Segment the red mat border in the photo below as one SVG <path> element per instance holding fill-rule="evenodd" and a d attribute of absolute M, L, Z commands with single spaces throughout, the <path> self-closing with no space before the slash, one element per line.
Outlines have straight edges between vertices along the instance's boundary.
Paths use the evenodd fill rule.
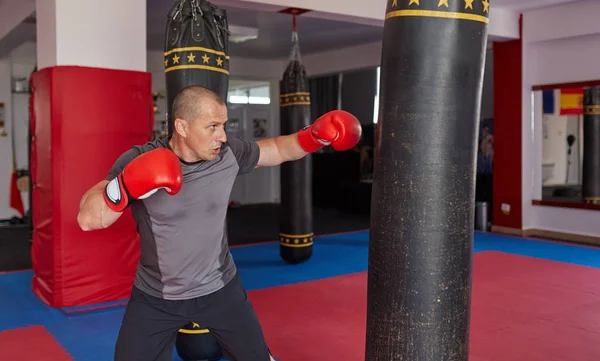
<path fill-rule="evenodd" d="M 3 359 L 10 361 L 74 361 L 73 357 L 43 325 L 32 325 L 28 326 L 9 330 L 0 331 L 0 353 Z"/>

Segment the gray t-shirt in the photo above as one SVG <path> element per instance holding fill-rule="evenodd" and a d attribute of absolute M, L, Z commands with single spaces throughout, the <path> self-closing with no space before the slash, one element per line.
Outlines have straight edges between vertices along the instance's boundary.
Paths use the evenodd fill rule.
<path fill-rule="evenodd" d="M 251 172 L 257 164 L 260 152 L 258 145 L 252 142 L 231 138 L 222 147 L 217 159 L 190 163 L 180 160 L 183 172 L 183 183 L 180 192 L 175 195 L 169 195 L 163 189 L 145 199 L 134 202 L 131 207 L 140 238 L 141 256 L 137 269 L 134 285 L 143 291 L 155 297 L 173 300 L 189 299 L 212 293 L 220 289 L 234 277 L 236 268 L 228 247 L 226 227 L 226 216 L 231 190 L 237 175 Z M 161 147 L 171 149 L 167 139 L 158 139 L 139 146 L 134 146 L 119 157 L 106 178 L 110 180 L 117 176 L 130 161 L 142 153 Z"/>

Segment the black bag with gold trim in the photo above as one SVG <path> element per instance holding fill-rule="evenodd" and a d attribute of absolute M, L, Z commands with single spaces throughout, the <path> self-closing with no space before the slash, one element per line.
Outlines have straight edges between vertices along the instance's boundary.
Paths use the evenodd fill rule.
<path fill-rule="evenodd" d="M 198 85 L 203 86 L 217 93 L 226 101 L 229 78 L 229 61 L 228 50 L 229 34 L 226 10 L 220 8 L 205 0 L 177 0 L 172 7 L 168 15 L 165 38 L 164 60 L 166 77 L 166 86 L 168 133 L 169 137 L 173 131 L 172 107 L 173 101 L 181 89 L 191 85 Z"/>
<path fill-rule="evenodd" d="M 306 261 L 312 256 L 313 244 L 312 184 L 312 157 L 308 155 L 302 159 L 292 162 L 283 163 L 280 167 L 281 197 L 280 230 L 280 257 L 288 263 L 298 263 Z M 289 61 L 280 84 L 280 127 L 282 135 L 294 134 L 311 123 L 310 97 L 306 70 L 301 58 L 295 16 L 292 37 L 292 46 Z"/>
<path fill-rule="evenodd" d="M 592 86 L 585 89 L 583 104 L 584 111 L 583 120 L 583 151 L 582 188 L 582 193 L 585 203 L 592 204 L 600 204 L 600 86 Z"/>
<path fill-rule="evenodd" d="M 168 138 L 173 134 L 172 104 L 179 91 L 187 86 L 196 85 L 203 86 L 218 94 L 226 101 L 227 97 L 229 78 L 229 59 L 228 52 L 229 32 L 226 11 L 205 0 L 177 0 L 172 7 L 168 15 L 165 38 L 164 60 L 166 79 L 166 88 L 168 131 Z M 211 332 L 185 333 L 180 330 L 177 336 L 175 349 L 183 360 L 207 359 L 219 359 L 222 351 Z M 189 325 L 181 329 L 186 329 Z"/>

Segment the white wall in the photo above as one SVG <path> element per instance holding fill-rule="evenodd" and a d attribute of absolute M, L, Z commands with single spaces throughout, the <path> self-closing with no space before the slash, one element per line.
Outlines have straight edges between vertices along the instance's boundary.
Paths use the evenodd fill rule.
<path fill-rule="evenodd" d="M 0 129 L 0 134 L 3 130 L 8 134 L 0 137 L 0 219 L 8 219 L 18 214 L 9 208 L 10 196 L 10 182 L 13 169 L 12 164 L 12 158 L 13 154 L 12 147 L 12 128 L 11 130 L 12 108 L 11 81 L 11 64 L 9 59 L 0 59 L 0 102 L 4 103 L 4 117 L 5 125 L 4 129 Z"/>
<path fill-rule="evenodd" d="M 146 71 L 147 67 L 145 53 L 146 49 L 147 31 L 146 25 L 147 7 L 146 0 L 114 0 L 92 1 L 70 0 L 47 0 L 36 2 L 36 15 L 37 24 L 36 29 L 38 44 L 37 58 L 40 69 L 51 66 L 60 65 L 74 65 L 138 71 Z"/>
<path fill-rule="evenodd" d="M 523 229 L 540 229 L 577 234 L 595 236 L 600 236 L 600 223 L 596 221 L 600 215 L 598 211 L 551 207 L 533 206 L 532 200 L 541 198 L 542 172 L 542 152 L 543 130 L 542 116 L 532 116 L 532 94 L 531 87 L 535 85 L 592 80 L 600 79 L 600 67 L 597 62 L 600 57 L 600 23 L 595 18 L 595 14 L 600 14 L 600 1 L 587 1 L 578 3 L 525 12 L 523 16 L 523 114 L 522 141 L 523 151 L 522 161 Z"/>
<path fill-rule="evenodd" d="M 600 22 L 597 22 L 599 34 L 579 36 L 566 39 L 549 40 L 537 43 L 526 43 L 527 59 L 525 65 L 527 73 L 527 79 L 531 84 L 537 85 L 593 80 L 600 79 L 600 68 L 598 65 L 598 57 L 600 53 Z M 579 19 L 573 19 L 573 21 L 579 21 Z"/>

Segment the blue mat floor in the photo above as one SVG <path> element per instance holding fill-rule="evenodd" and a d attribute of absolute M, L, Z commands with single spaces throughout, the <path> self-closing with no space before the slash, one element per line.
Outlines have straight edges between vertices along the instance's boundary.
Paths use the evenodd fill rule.
<path fill-rule="evenodd" d="M 72 314 L 61 310 L 49 308 L 33 295 L 30 289 L 32 274 L 31 270 L 0 275 L 0 331 L 33 325 L 44 325 L 77 361 L 103 361 L 112 360 L 112 354 L 124 307 L 114 307 L 93 313 L 83 312 Z M 259 289 L 315 280 L 366 271 L 368 264 L 368 231 L 319 237 L 315 239 L 314 253 L 311 259 L 303 264 L 293 265 L 286 264 L 279 258 L 279 243 L 269 243 L 233 248 L 232 253 L 245 286 L 249 291 Z M 474 252 L 496 251 L 591 267 L 600 268 L 600 249 L 582 246 L 475 232 Z M 180 359 L 174 355 L 174 360 Z"/>

